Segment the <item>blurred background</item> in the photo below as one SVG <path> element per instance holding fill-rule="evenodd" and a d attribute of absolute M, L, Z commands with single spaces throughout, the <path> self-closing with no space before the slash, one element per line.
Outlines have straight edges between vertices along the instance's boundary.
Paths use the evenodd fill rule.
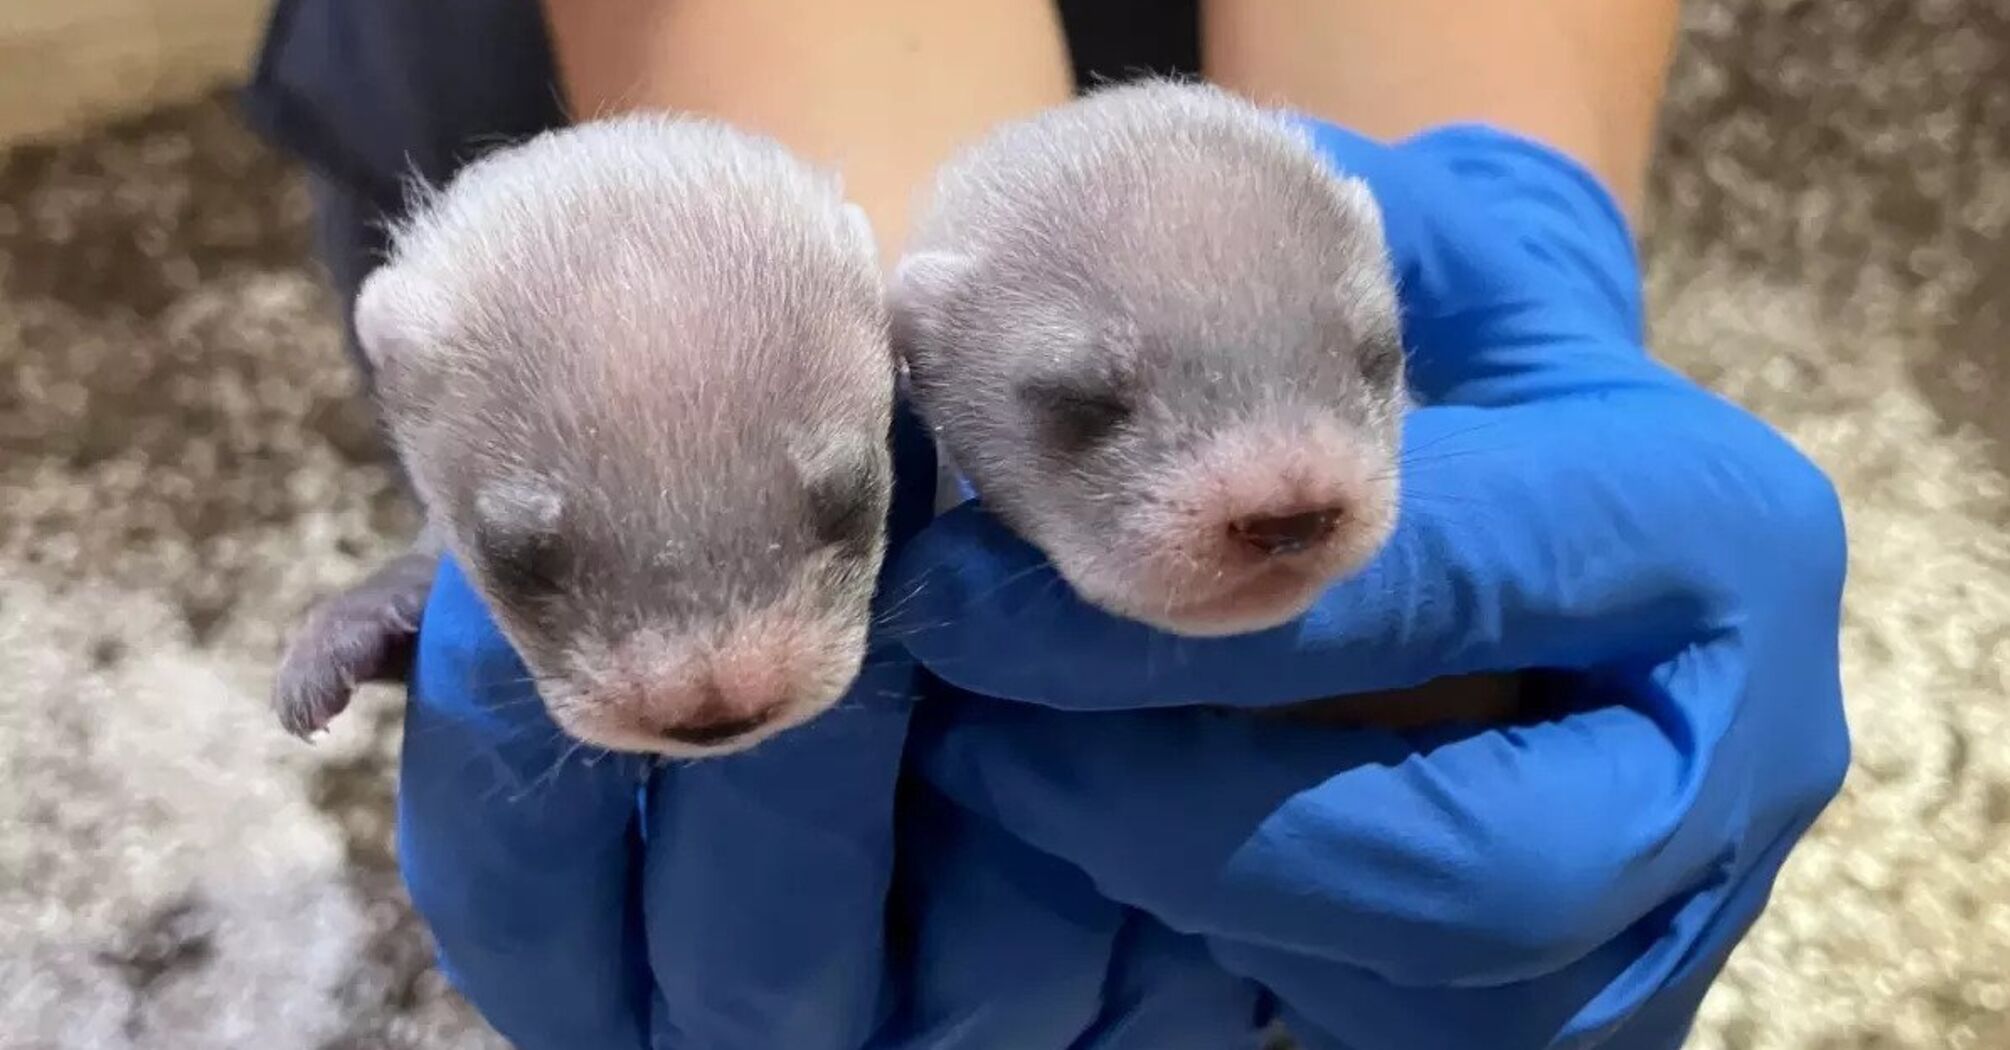
<path fill-rule="evenodd" d="M 388 841 L 399 696 L 379 688 L 312 749 L 280 734 L 265 705 L 280 639 L 306 604 L 400 550 L 417 521 L 399 496 L 341 352 L 334 308 L 309 257 L 308 201 L 296 170 L 244 131 L 225 91 L 243 78 L 267 11 L 262 0 L 6 0 L 0 14 L 0 1013 L 3 1050 L 200 1047 L 338 1050 L 500 1047 L 443 986 L 402 896 Z M 2010 1049 L 2010 0 L 1689 0 L 1644 237 L 1656 353 L 1774 422 L 1833 474 L 1845 498 L 1853 543 L 1844 662 L 1857 759 L 1844 793 L 1789 865 L 1775 902 L 1708 1001 L 1692 1046 L 1709 1050 Z"/>

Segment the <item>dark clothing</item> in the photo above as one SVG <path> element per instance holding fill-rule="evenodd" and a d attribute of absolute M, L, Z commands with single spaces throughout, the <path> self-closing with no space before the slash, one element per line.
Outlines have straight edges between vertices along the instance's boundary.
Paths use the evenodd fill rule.
<path fill-rule="evenodd" d="M 309 166 L 319 185 L 328 263 L 346 293 L 368 268 L 350 255 L 375 252 L 374 232 L 339 233 L 334 225 L 371 224 L 403 207 L 403 180 L 414 174 L 439 184 L 482 150 L 560 125 L 566 117 L 538 0 L 277 0 L 243 105 L 253 129 Z M 1078 84 L 1129 78 L 1143 72 L 1192 73 L 1198 68 L 1197 4 L 1191 0 L 1064 0 L 1060 5 Z"/>
<path fill-rule="evenodd" d="M 242 106 L 253 130 L 307 165 L 317 212 L 317 247 L 347 314 L 361 281 L 381 258 L 384 222 L 403 212 L 406 180 L 415 175 L 440 185 L 479 152 L 565 123 L 562 94 L 538 0 L 277 0 Z M 1060 0 L 1077 86 L 1149 73 L 1196 73 L 1199 65 L 1197 0 Z M 345 345 L 367 384 L 371 371 L 348 330 Z"/>
<path fill-rule="evenodd" d="M 365 202 L 368 210 L 395 212 L 403 202 L 402 181 L 414 172 L 433 182 L 445 181 L 481 145 L 535 134 L 563 121 L 552 60 L 537 0 L 277 0 L 251 81 L 242 96 L 247 117 L 257 131 L 304 162 L 320 177 Z"/>

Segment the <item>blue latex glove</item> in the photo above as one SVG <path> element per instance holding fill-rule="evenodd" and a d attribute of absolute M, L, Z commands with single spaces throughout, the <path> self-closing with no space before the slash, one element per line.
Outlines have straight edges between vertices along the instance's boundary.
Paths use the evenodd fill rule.
<path fill-rule="evenodd" d="M 1831 483 L 1766 425 L 1655 363 L 1643 350 L 1637 267 L 1623 219 L 1583 170 L 1552 152 L 1481 128 L 1446 128 L 1388 148 L 1322 124 L 1317 134 L 1338 169 L 1367 178 L 1382 206 L 1402 285 L 1413 386 L 1427 403 L 1407 425 L 1401 522 L 1386 552 L 1299 622 L 1243 639 L 1181 640 L 1087 609 L 1025 545 L 971 503 L 938 518 L 903 555 L 902 639 L 932 673 L 983 698 L 944 695 L 926 702 L 911 749 L 938 802 L 909 903 L 919 918 L 916 1016 L 989 1033 L 939 1045 L 1119 1048 L 1156 1042 L 1016 1040 L 1010 1028 L 1065 1009 L 1107 1032 L 1147 996 L 1107 996 L 1091 979 L 1151 965 L 1118 937 L 1140 911 L 1168 928 L 1162 960 L 1202 944 L 1224 970 L 1270 989 L 1287 1021 L 1311 1047 L 1393 1050 L 1678 1046 L 1707 985 L 1762 906 L 1784 856 L 1838 789 L 1848 758 L 1837 650 L 1845 534 Z M 1406 735 L 1273 724 L 1192 704 L 1259 705 L 1416 683 L 1443 673 L 1558 668 L 1577 713 L 1527 728 Z M 1250 1002 L 1220 983 L 1211 1045 L 1248 1030 Z"/>

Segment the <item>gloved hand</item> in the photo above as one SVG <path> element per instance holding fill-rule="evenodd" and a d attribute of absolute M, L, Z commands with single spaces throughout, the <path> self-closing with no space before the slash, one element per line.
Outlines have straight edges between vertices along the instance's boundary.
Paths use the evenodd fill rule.
<path fill-rule="evenodd" d="M 860 1050 L 890 1009 L 883 916 L 893 870 L 895 793 L 910 708 L 912 661 L 888 639 L 870 647 L 861 679 L 836 711 L 741 755 L 662 767 L 636 757 L 585 754 L 558 731 L 478 595 L 450 557 L 444 559 L 420 627 L 401 761 L 398 807 L 399 860 L 412 900 L 438 942 L 440 961 L 453 985 L 521 1050 L 640 1050 L 645 1047 L 714 1050 Z M 895 426 L 896 494 L 889 536 L 894 551 L 930 517 L 934 468 L 931 447 L 914 420 L 902 412 Z"/>
<path fill-rule="evenodd" d="M 938 799 L 914 894 L 923 1015 L 975 1023 L 1072 1009 L 1105 1036 L 1072 1046 L 1127 1047 L 1119 1014 L 1151 998 L 1108 996 L 1101 963 L 1064 962 L 1099 949 L 1112 971 L 1150 969 L 1115 931 L 1145 914 L 1170 960 L 1200 943 L 1226 971 L 1266 986 L 1309 1047 L 1391 1050 L 1678 1046 L 1705 988 L 1763 905 L 1783 858 L 1838 789 L 1848 758 L 1837 652 L 1845 534 L 1831 483 L 1769 427 L 1654 362 L 1643 349 L 1638 270 L 1623 219 L 1583 170 L 1546 149 L 1478 127 L 1445 128 L 1390 147 L 1315 124 L 1335 168 L 1367 178 L 1382 207 L 1401 282 L 1413 385 L 1424 402 L 1406 429 L 1401 521 L 1385 553 L 1299 622 L 1249 637 L 1182 641 L 1080 604 L 1037 555 L 971 502 L 935 520 L 903 554 L 895 584 L 902 642 L 936 676 L 969 693 L 926 700 L 909 749 Z M 1271 722 L 1192 705 L 1256 706 L 1414 684 L 1441 674 L 1553 668 L 1572 713 L 1531 727 L 1402 735 Z M 1248 1005 L 1218 983 L 1218 1025 L 1246 1024 Z M 993 1035 L 952 1045 L 1035 1047 L 994 1024 Z"/>

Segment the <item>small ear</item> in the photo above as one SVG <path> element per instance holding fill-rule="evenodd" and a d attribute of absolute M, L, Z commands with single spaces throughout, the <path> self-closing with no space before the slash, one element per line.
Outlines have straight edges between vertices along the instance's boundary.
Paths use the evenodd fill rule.
<path fill-rule="evenodd" d="M 865 253 L 877 258 L 878 252 L 877 240 L 870 219 L 862 207 L 854 203 L 847 203 L 844 207 L 846 217 L 855 238 Z"/>
<path fill-rule="evenodd" d="M 538 482 L 510 479 L 484 483 L 477 492 L 473 503 L 477 528 L 483 533 L 506 537 L 551 532 L 558 528 L 563 510 L 563 499 L 558 493 Z"/>
<path fill-rule="evenodd" d="M 897 263 L 892 280 L 896 296 L 901 299 L 917 303 L 938 303 L 954 295 L 974 268 L 974 260 L 963 254 L 945 251 L 923 251 L 906 255 Z"/>
<path fill-rule="evenodd" d="M 975 268 L 975 260 L 963 254 L 944 251 L 921 251 L 904 256 L 896 266 L 889 283 L 889 300 L 895 324 L 896 347 L 904 356 L 918 345 L 932 342 L 939 332 L 949 303 L 962 292 Z"/>
<path fill-rule="evenodd" d="M 863 475 L 868 477 L 877 474 L 876 464 L 890 455 L 883 439 L 876 441 L 868 434 L 847 429 L 835 432 L 823 430 L 813 431 L 800 427 L 784 427 L 785 448 L 790 463 L 805 483 L 814 483 L 831 476 Z"/>
<path fill-rule="evenodd" d="M 424 298 L 414 286 L 416 279 L 406 271 L 392 264 L 386 264 L 372 271 L 361 284 L 354 303 L 352 318 L 356 339 L 372 368 L 381 371 L 391 364 L 421 351 L 437 334 L 432 331 L 421 306 Z"/>

